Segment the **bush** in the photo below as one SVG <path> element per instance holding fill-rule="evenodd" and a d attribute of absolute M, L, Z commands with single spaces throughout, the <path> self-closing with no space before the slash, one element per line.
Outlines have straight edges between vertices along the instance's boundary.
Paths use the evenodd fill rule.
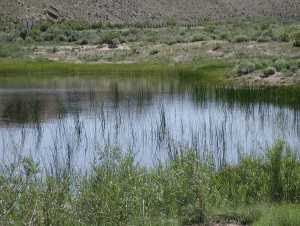
<path fill-rule="evenodd" d="M 26 43 L 33 43 L 34 41 L 32 37 L 31 36 L 27 36 L 25 40 Z"/>
<path fill-rule="evenodd" d="M 83 39 L 79 41 L 79 44 L 82 45 L 87 45 L 88 44 L 88 40 L 87 39 Z"/>
<path fill-rule="evenodd" d="M 227 33 L 221 33 L 220 35 L 220 39 L 223 40 L 227 40 L 229 36 L 229 34 Z"/>
<path fill-rule="evenodd" d="M 260 43 L 263 42 L 270 42 L 272 39 L 268 36 L 261 35 L 261 37 L 260 35 L 256 41 Z"/>
<path fill-rule="evenodd" d="M 204 41 L 208 39 L 207 36 L 199 34 L 197 35 L 198 34 L 194 35 L 193 35 L 190 41 L 193 42 Z"/>
<path fill-rule="evenodd" d="M 19 36 L 24 40 L 25 40 L 28 34 L 28 30 L 27 29 L 23 29 L 19 32 Z"/>
<path fill-rule="evenodd" d="M 237 35 L 239 36 L 234 36 L 231 41 L 231 42 L 235 43 L 248 42 L 250 41 L 250 38 L 248 36 L 244 35 Z"/>
<path fill-rule="evenodd" d="M 116 41 L 119 37 L 117 33 L 114 32 L 110 32 L 108 33 L 102 37 L 103 43 L 105 43 L 109 45 L 110 44 L 115 44 Z"/>
<path fill-rule="evenodd" d="M 262 33 L 259 37 L 258 36 L 257 42 L 267 42 L 272 41 L 273 35 L 274 37 L 272 30 L 267 30 L 263 32 Z"/>
<path fill-rule="evenodd" d="M 287 63 L 286 61 L 282 59 L 280 59 L 276 60 L 273 64 L 273 67 L 275 67 L 277 71 L 280 71 L 287 68 Z"/>
<path fill-rule="evenodd" d="M 293 33 L 293 36 L 294 40 L 298 41 L 297 40 L 299 41 L 300 39 L 300 32 L 295 32 L 297 33 Z"/>
<path fill-rule="evenodd" d="M 67 37 L 64 35 L 58 35 L 56 39 L 58 40 L 56 41 L 61 41 L 62 42 L 67 41 Z"/>
<path fill-rule="evenodd" d="M 274 67 L 268 67 L 262 70 L 263 74 L 262 78 L 263 77 L 267 77 L 271 75 L 275 74 L 276 70 Z"/>
<path fill-rule="evenodd" d="M 251 63 L 253 62 L 245 61 L 241 61 L 243 62 L 239 62 L 235 67 L 235 70 L 238 76 L 245 75 L 255 71 L 255 64 Z"/>
<path fill-rule="evenodd" d="M 73 35 L 68 36 L 68 42 L 76 42 L 77 40 L 77 38 L 75 34 L 71 34 Z"/>
<path fill-rule="evenodd" d="M 280 33 L 277 38 L 279 41 L 284 42 L 288 42 L 289 40 L 289 35 L 286 33 Z"/>
<path fill-rule="evenodd" d="M 44 34 L 43 32 L 41 36 L 43 41 L 53 41 L 54 38 L 52 34 L 45 32 Z"/>
<path fill-rule="evenodd" d="M 154 48 L 150 50 L 150 55 L 154 55 L 160 52 L 159 51 L 159 50 L 155 48 Z"/>
<path fill-rule="evenodd" d="M 293 45 L 295 47 L 300 47 L 300 40 L 298 40 L 294 42 Z"/>
<path fill-rule="evenodd" d="M 17 43 L 23 43 L 24 42 L 23 38 L 19 37 L 17 37 L 17 39 L 16 37 L 14 41 Z"/>
<path fill-rule="evenodd" d="M 208 25 L 204 27 L 204 31 L 211 33 L 213 33 L 216 28 L 214 25 Z"/>
<path fill-rule="evenodd" d="M 52 53 L 60 52 L 59 51 L 59 49 L 55 46 L 49 49 L 48 50 L 47 52 Z"/>
<path fill-rule="evenodd" d="M 49 28 L 53 25 L 53 22 L 49 21 L 45 21 L 47 22 L 39 22 L 35 24 L 34 28 L 35 28 L 41 31 L 42 32 L 46 32 L 48 29 Z"/>
<path fill-rule="evenodd" d="M 177 25 L 177 19 L 175 18 L 170 18 L 166 21 L 166 25 L 168 26 L 172 26 L 173 27 Z"/>
<path fill-rule="evenodd" d="M 7 42 L 11 42 L 14 41 L 15 37 L 15 35 L 11 34 L 7 33 L 9 34 L 5 34 L 3 37 L 3 40 Z"/>

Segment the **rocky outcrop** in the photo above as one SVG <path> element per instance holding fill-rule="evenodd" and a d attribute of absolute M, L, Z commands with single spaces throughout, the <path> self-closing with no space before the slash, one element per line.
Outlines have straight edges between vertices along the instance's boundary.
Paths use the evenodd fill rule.
<path fill-rule="evenodd" d="M 101 22 L 157 22 L 164 21 L 169 18 L 175 18 L 179 21 L 184 22 L 194 22 L 200 19 L 209 20 L 213 20 L 238 17 L 273 17 L 300 18 L 300 0 L 126 0 L 77 0 L 79 1 L 69 0 L 13 0 L 11 1 L 0 1 L 0 5 L 1 19 L 9 21 L 22 20 L 30 18 L 40 18 L 44 19 L 49 18 L 56 19 L 69 19 L 82 20 L 90 22 L 96 21 Z"/>

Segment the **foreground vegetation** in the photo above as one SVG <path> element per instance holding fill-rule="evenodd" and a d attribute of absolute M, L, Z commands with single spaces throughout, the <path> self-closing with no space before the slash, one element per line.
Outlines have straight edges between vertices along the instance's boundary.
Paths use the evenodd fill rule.
<path fill-rule="evenodd" d="M 282 141 L 278 141 L 271 147 L 267 147 L 258 157 L 242 157 L 238 165 L 230 165 L 224 164 L 219 167 L 209 152 L 201 159 L 195 150 L 185 149 L 177 152 L 169 153 L 167 160 L 156 162 L 151 168 L 146 168 L 135 159 L 134 151 L 125 151 L 118 147 L 105 147 L 100 149 L 89 169 L 85 172 L 75 172 L 66 162 L 58 166 L 45 169 L 30 157 L 15 156 L 14 161 L 7 165 L 1 164 L 0 191 L 1 202 L 0 209 L 0 223 L 4 225 L 12 224 L 17 225 L 120 225 L 177 225 L 199 223 L 207 224 L 214 222 L 235 222 L 241 224 L 266 225 L 300 225 L 300 209 L 298 205 L 300 198 L 300 167 L 298 163 L 297 151 L 290 148 Z"/>

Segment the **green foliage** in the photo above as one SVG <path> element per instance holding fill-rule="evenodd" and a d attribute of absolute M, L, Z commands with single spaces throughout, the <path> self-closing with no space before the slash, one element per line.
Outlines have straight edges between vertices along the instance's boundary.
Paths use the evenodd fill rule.
<path fill-rule="evenodd" d="M 258 37 L 256 41 L 259 42 L 268 42 L 272 41 L 273 35 L 274 37 L 273 31 L 269 29 L 270 30 L 267 30 L 263 31 L 259 37 Z"/>
<path fill-rule="evenodd" d="M 192 42 L 204 41 L 208 39 L 208 37 L 202 34 L 196 34 L 192 36 L 190 40 Z"/>
<path fill-rule="evenodd" d="M 275 74 L 276 70 L 274 67 L 269 67 L 265 68 L 262 70 L 263 74 L 265 77 Z"/>
<path fill-rule="evenodd" d="M 154 48 L 150 49 L 150 50 L 149 54 L 152 55 L 154 55 L 159 53 L 159 50 L 157 48 Z"/>
<path fill-rule="evenodd" d="M 85 38 L 79 41 L 80 46 L 81 45 L 87 45 L 88 44 L 88 40 Z"/>
<path fill-rule="evenodd" d="M 70 21 L 68 22 L 63 24 L 62 29 L 65 30 L 69 30 L 82 31 L 88 28 L 88 25 L 82 22 L 78 21 Z"/>
<path fill-rule="evenodd" d="M 119 42 L 119 37 L 118 33 L 114 32 L 110 31 L 112 32 L 109 32 L 102 37 L 103 44 L 104 43 L 105 43 L 109 45 L 113 45 L 118 43 L 116 42 Z"/>
<path fill-rule="evenodd" d="M 248 157 L 243 157 L 238 164 L 221 168 L 216 168 L 213 158 L 201 159 L 196 151 L 186 149 L 170 151 L 168 158 L 163 162 L 158 161 L 154 166 L 147 168 L 136 161 L 134 152 L 130 150 L 126 151 L 117 146 L 106 146 L 98 151 L 89 171 L 84 174 L 78 174 L 70 170 L 67 166 L 60 168 L 59 173 L 46 172 L 41 167 L 40 163 L 35 161 L 30 156 L 16 157 L 12 163 L 7 165 L 2 163 L 0 169 L 0 195 L 1 199 L 0 212 L 0 225 L 6 225 L 12 223 L 20 225 L 33 223 L 37 225 L 41 224 L 50 225 L 135 225 L 158 222 L 164 222 L 168 225 L 179 223 L 183 225 L 205 223 L 211 218 L 227 222 L 234 221 L 241 224 L 268 225 L 299 225 L 300 210 L 298 205 L 288 204 L 277 205 L 276 203 L 300 203 L 300 167 L 297 161 L 297 152 L 285 145 L 283 141 L 278 141 L 271 147 L 267 148 L 260 158 Z M 276 204 L 270 207 L 270 201 Z M 265 206 L 257 205 L 261 203 Z"/>
<path fill-rule="evenodd" d="M 19 32 L 19 36 L 24 40 L 25 40 L 28 34 L 28 30 L 27 29 L 23 29 Z"/>
<path fill-rule="evenodd" d="M 235 43 L 248 42 L 250 41 L 250 38 L 248 36 L 244 35 L 237 35 L 239 36 L 234 36 L 231 41 L 231 42 Z"/>
<path fill-rule="evenodd" d="M 255 64 L 251 63 L 253 62 L 246 61 L 242 61 L 240 62 L 239 62 L 235 65 L 234 70 L 235 70 L 237 75 L 239 76 L 248 74 L 255 71 Z"/>
<path fill-rule="evenodd" d="M 213 33 L 216 28 L 214 25 L 208 24 L 208 25 L 204 27 L 204 31 L 208 32 Z"/>
<path fill-rule="evenodd" d="M 294 40 L 299 41 L 300 39 L 300 32 L 296 32 L 292 34 L 294 35 L 293 36 Z"/>
<path fill-rule="evenodd" d="M 48 29 L 49 28 L 53 25 L 53 22 L 51 21 L 41 21 L 39 22 L 34 25 L 34 29 L 37 29 L 41 31 L 42 32 L 46 32 Z"/>
<path fill-rule="evenodd" d="M 298 40 L 294 42 L 293 45 L 295 47 L 300 47 L 300 40 Z"/>
<path fill-rule="evenodd" d="M 168 26 L 172 26 L 173 27 L 177 25 L 177 19 L 175 18 L 170 18 L 166 20 L 166 25 Z"/>
<path fill-rule="evenodd" d="M 21 56 L 22 55 L 21 50 L 19 46 L 20 45 L 10 43 L 8 44 L 2 45 L 0 42 L 0 58 L 9 58 L 7 57 L 13 58 L 17 58 Z"/>
<path fill-rule="evenodd" d="M 280 33 L 277 37 L 278 40 L 282 42 L 288 42 L 290 38 L 288 34 L 284 32 L 282 33 Z"/>
<path fill-rule="evenodd" d="M 284 205 L 279 205 L 266 210 L 260 219 L 253 224 L 255 226 L 266 226 L 270 225 L 275 226 L 295 226 L 300 225 L 300 209 L 299 205 L 289 204 L 282 204 Z"/>
<path fill-rule="evenodd" d="M 275 61 L 272 66 L 276 68 L 277 71 L 280 71 L 287 68 L 287 63 L 286 61 L 282 59 L 279 59 Z"/>
<path fill-rule="evenodd" d="M 41 37 L 43 41 L 53 41 L 54 39 L 54 37 L 51 33 L 45 32 L 41 34 Z"/>

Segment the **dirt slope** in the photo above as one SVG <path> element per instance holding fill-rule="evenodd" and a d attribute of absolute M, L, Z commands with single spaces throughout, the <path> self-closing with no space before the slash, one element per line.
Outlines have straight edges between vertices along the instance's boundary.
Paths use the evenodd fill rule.
<path fill-rule="evenodd" d="M 273 17 L 300 18 L 300 0 L 0 0 L 0 16 L 1 20 L 12 21 L 22 21 L 35 18 L 47 18 L 51 17 L 55 19 L 72 19 L 88 21 L 117 22 L 145 22 L 143 21 L 155 22 L 164 21 L 169 18 L 176 18 L 182 22 L 194 22 L 200 19 L 220 19 L 244 16 L 249 17 Z"/>

